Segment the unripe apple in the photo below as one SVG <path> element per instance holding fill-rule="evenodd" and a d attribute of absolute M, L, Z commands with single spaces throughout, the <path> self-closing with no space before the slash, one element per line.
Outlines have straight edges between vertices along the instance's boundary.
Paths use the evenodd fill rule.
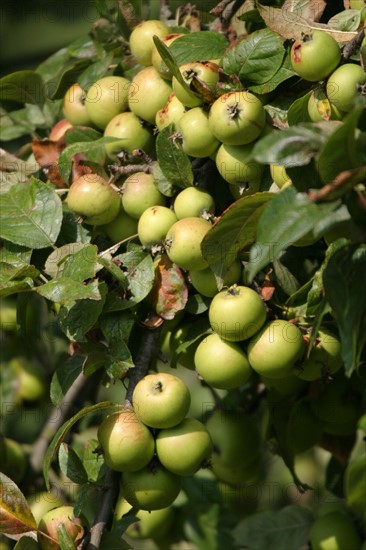
<path fill-rule="evenodd" d="M 145 467 L 151 460 L 154 454 L 155 448 L 155 442 L 152 434 L 145 424 L 141 422 L 133 410 L 126 408 L 121 411 L 110 415 L 102 422 L 98 429 L 98 440 L 103 450 L 106 463 L 111 469 L 122 472 L 133 472 Z"/>
<path fill-rule="evenodd" d="M 365 454 L 362 454 L 358 457 L 353 459 L 347 465 L 344 477 L 344 492 L 347 505 L 357 517 L 364 521 L 366 520 L 366 493 L 364 490 L 366 483 Z"/>
<path fill-rule="evenodd" d="M 261 133 L 265 125 L 266 119 L 265 111 L 259 99 L 249 92 L 245 91 L 239 92 L 230 92 L 221 96 L 212 104 L 209 114 L 209 127 L 216 138 L 222 143 L 230 145 L 240 145 L 247 144 L 254 141 Z"/>
<path fill-rule="evenodd" d="M 161 131 L 165 128 L 172 124 L 176 127 L 179 121 L 182 117 L 186 111 L 186 107 L 179 101 L 174 92 L 172 92 L 163 108 L 157 111 L 155 119 L 155 123 L 159 131 Z"/>
<path fill-rule="evenodd" d="M 147 208 L 158 205 L 163 206 L 165 205 L 166 199 L 158 189 L 153 175 L 142 172 L 138 172 L 129 176 L 125 181 L 122 188 L 122 205 L 126 213 L 137 220 Z"/>
<path fill-rule="evenodd" d="M 263 301 L 259 295 L 252 289 L 248 287 L 239 285 L 234 285 L 228 289 L 223 290 L 214 296 L 209 308 L 209 319 L 212 329 L 223 339 L 231 341 L 241 341 L 249 338 L 259 331 L 265 322 L 266 318 L 266 309 Z"/>
<path fill-rule="evenodd" d="M 63 113 L 65 117 L 71 125 L 77 125 L 88 126 L 92 125 L 92 120 L 87 110 L 86 103 L 86 91 L 84 91 L 78 83 L 74 83 L 66 92 L 63 101 Z"/>
<path fill-rule="evenodd" d="M 141 510 L 158 510 L 170 506 L 176 499 L 181 489 L 182 485 L 181 477 L 167 470 L 159 464 L 152 464 L 147 467 L 136 472 L 124 473 L 122 479 L 121 491 L 126 501 L 134 507 Z"/>
<path fill-rule="evenodd" d="M 264 166 L 251 158 L 253 144 L 241 145 L 239 146 L 222 144 L 217 151 L 215 158 L 216 166 L 220 174 L 228 183 L 243 186 L 243 192 L 242 196 L 248 195 L 258 191 L 264 169 Z"/>
<path fill-rule="evenodd" d="M 107 224 L 100 226 L 100 230 L 106 234 L 110 238 L 113 243 L 117 243 L 135 235 L 137 235 L 137 231 L 138 221 L 127 214 L 121 205 L 121 208 L 116 218 Z"/>
<path fill-rule="evenodd" d="M 296 40 L 292 46 L 291 51 L 291 63 L 294 70 L 301 77 L 309 81 L 317 81 L 325 79 L 338 65 L 341 59 L 341 51 L 339 45 L 332 35 L 322 30 L 314 29 L 307 34 L 303 33 L 301 39 Z"/>
<path fill-rule="evenodd" d="M 350 516 L 341 512 L 336 511 L 321 516 L 317 518 L 311 527 L 310 532 L 310 540 L 312 550 L 343 550 L 347 548 L 347 550 L 360 550 L 361 544 L 361 540 L 354 525 Z"/>
<path fill-rule="evenodd" d="M 64 136 L 67 130 L 68 130 L 74 126 L 66 118 L 62 118 L 64 119 L 59 120 L 52 128 L 48 137 L 51 141 L 57 141 L 61 140 Z M 29 161 L 31 159 L 28 159 L 28 163 Z"/>
<path fill-rule="evenodd" d="M 298 400 L 289 412 L 290 416 L 286 429 L 286 439 L 288 447 L 292 449 L 296 453 L 302 453 L 311 448 L 319 442 L 323 432 L 323 424 L 319 420 L 312 412 L 308 403 L 304 400 Z"/>
<path fill-rule="evenodd" d="M 73 506 L 60 506 L 46 513 L 39 523 L 38 527 L 37 538 L 41 550 L 60 550 L 58 527 L 63 525 L 68 534 L 75 545 L 77 547 L 84 535 L 84 528 L 80 519 L 75 517 L 74 518 Z"/>
<path fill-rule="evenodd" d="M 177 376 L 165 372 L 161 373 L 148 374 L 139 381 L 134 390 L 133 397 L 134 410 L 141 422 L 153 428 L 170 428 L 180 423 L 188 412 L 190 405 L 190 393 L 186 384 Z"/>
<path fill-rule="evenodd" d="M 237 388 L 247 382 L 253 373 L 245 352 L 234 342 L 224 341 L 218 334 L 214 333 L 207 336 L 198 346 L 194 357 L 195 367 L 197 372 L 207 384 L 217 389 L 224 389 L 228 390 Z"/>
<path fill-rule="evenodd" d="M 213 297 L 219 292 L 215 276 L 212 270 L 208 267 L 207 269 L 196 271 L 192 269 L 189 273 L 189 277 L 193 286 L 202 296 Z M 239 282 L 242 271 L 241 263 L 237 258 L 229 267 L 223 278 L 223 287 L 229 287 L 238 282 Z"/>
<path fill-rule="evenodd" d="M 91 174 L 85 174 L 73 182 L 69 189 L 67 197 L 67 203 L 70 209 L 78 215 L 83 217 L 85 223 L 92 225 L 103 225 L 111 221 L 116 218 L 120 210 L 121 204 L 121 199 L 118 193 L 98 174 L 93 173 Z"/>
<path fill-rule="evenodd" d="M 119 138 L 119 140 L 112 143 L 106 144 L 106 150 L 109 157 L 114 160 L 116 155 L 122 151 L 132 152 L 136 149 L 141 149 L 148 153 L 153 149 L 154 141 L 153 134 L 146 124 L 141 120 L 132 112 L 124 112 L 112 118 L 106 127 L 104 132 L 104 136 L 109 137 L 107 136 Z"/>
<path fill-rule="evenodd" d="M 356 97 L 359 95 L 366 96 L 366 73 L 361 66 L 353 63 L 346 63 L 336 69 L 328 78 L 326 86 L 326 92 L 330 101 L 339 111 L 348 112 L 353 108 Z"/>
<path fill-rule="evenodd" d="M 141 242 L 145 247 L 150 248 L 156 244 L 162 244 L 168 231 L 177 220 L 175 213 L 167 207 L 157 205 L 146 209 L 139 218 L 138 225 L 138 236 Z"/>
<path fill-rule="evenodd" d="M 302 357 L 305 349 L 305 343 L 301 332 L 294 324 L 284 320 L 276 320 L 268 323 L 258 332 L 253 336 L 248 345 L 248 357 L 251 367 L 258 373 L 268 378 L 281 378 L 293 373 L 296 362 Z"/>
<path fill-rule="evenodd" d="M 22 399 L 28 401 L 35 401 L 40 399 L 45 396 L 47 388 L 46 383 L 45 372 L 40 365 L 33 361 L 28 360 L 26 357 L 21 356 L 13 358 L 10 362 L 10 365 L 17 377 L 18 383 L 18 396 Z"/>
<path fill-rule="evenodd" d="M 27 459 L 24 451 L 22 447 L 17 441 L 7 437 L 3 438 L 2 435 L 0 440 L 1 456 L 1 471 L 15 482 L 19 484 L 23 480 L 27 467 Z"/>
<path fill-rule="evenodd" d="M 296 373 L 302 380 L 311 381 L 330 376 L 336 372 L 341 368 L 342 364 L 341 343 L 331 332 L 326 329 L 321 329 L 318 333 L 316 342 L 310 353 L 309 358 L 304 361 L 298 368 Z"/>
<path fill-rule="evenodd" d="M 337 435 L 348 435 L 356 432 L 358 420 L 362 413 L 362 389 L 358 381 L 354 379 L 348 379 L 341 371 L 336 374 L 332 380 L 324 385 L 321 392 L 309 402 L 313 413 L 323 424 L 325 432 Z"/>
<path fill-rule="evenodd" d="M 171 81 L 172 75 L 170 71 L 161 57 L 154 43 L 152 51 L 152 64 L 159 73 L 161 77 Z M 178 38 L 185 35 L 179 33 L 171 33 L 164 36 L 159 39 L 168 47 Z"/>
<path fill-rule="evenodd" d="M 39 523 L 46 513 L 55 508 L 63 505 L 63 503 L 55 492 L 51 491 L 50 492 L 44 491 L 29 496 L 27 499 L 29 505 L 32 513 L 37 523 Z"/>
<path fill-rule="evenodd" d="M 209 418 L 206 424 L 207 429 L 211 436 L 213 444 L 213 451 L 211 459 L 213 473 L 220 479 L 228 483 L 244 483 L 252 481 L 253 474 L 256 475 L 252 466 L 255 462 L 255 471 L 260 463 L 259 456 L 260 448 L 261 444 L 260 435 L 256 426 L 251 417 L 245 413 L 234 410 L 227 410 L 216 410 Z"/>
<path fill-rule="evenodd" d="M 156 450 L 158 458 L 165 468 L 173 473 L 183 476 L 187 476 L 192 475 L 198 471 L 206 460 L 210 457 L 212 450 L 212 443 L 211 438 L 205 426 L 201 422 L 194 418 L 184 418 L 182 422 L 175 426 L 170 428 L 161 430 L 158 434 L 156 440 Z"/>
<path fill-rule="evenodd" d="M 200 62 L 191 62 L 181 65 L 179 69 L 185 82 L 189 87 L 194 77 L 200 80 L 205 84 L 206 84 L 211 91 L 215 90 L 219 75 L 219 67 L 215 63 L 209 62 Z M 203 99 L 201 95 L 194 93 L 196 92 L 186 90 L 174 76 L 172 82 L 173 90 L 180 101 L 187 107 L 196 107 L 202 105 Z"/>
<path fill-rule="evenodd" d="M 183 114 L 177 125 L 177 131 L 181 134 L 182 140 L 182 150 L 188 155 L 197 158 L 204 158 L 213 155 L 218 148 L 220 144 L 209 128 L 208 115 L 201 107 L 194 107 Z"/>
<path fill-rule="evenodd" d="M 166 235 L 165 240 L 166 251 L 171 261 L 180 267 L 187 270 L 193 269 L 198 270 L 206 268 L 208 265 L 202 254 L 201 245 L 203 239 L 212 226 L 208 221 L 198 217 L 189 217 L 177 221 L 171 226 Z"/>
<path fill-rule="evenodd" d="M 98 128 L 105 129 L 110 120 L 120 113 L 126 111 L 128 104 L 128 95 L 131 84 L 130 81 L 123 77 L 112 75 L 114 76 L 106 76 L 96 81 L 89 89 L 86 96 L 85 104 L 87 112 L 91 120 Z"/>
<path fill-rule="evenodd" d="M 172 88 L 169 82 L 161 77 L 154 67 L 149 66 L 138 72 L 133 79 L 128 94 L 128 105 L 130 110 L 143 120 L 154 124 L 157 112 L 165 106 L 172 91 Z"/>
<path fill-rule="evenodd" d="M 213 214 L 215 210 L 215 203 L 211 194 L 197 187 L 191 186 L 181 190 L 175 198 L 173 207 L 178 220 L 189 217 L 199 217 L 203 214 Z"/>
<path fill-rule="evenodd" d="M 131 53 L 135 58 L 137 62 L 144 66 L 148 66 L 152 64 L 152 53 L 154 46 L 153 38 L 155 35 L 161 38 L 168 34 L 170 30 L 166 24 L 159 20 L 148 20 L 140 23 L 133 29 L 129 38 L 129 42 Z"/>
<path fill-rule="evenodd" d="M 310 119 L 314 122 L 320 122 L 324 120 L 342 120 L 342 115 L 338 108 L 333 104 L 330 101 L 326 94 L 323 90 L 318 88 L 318 89 L 312 91 L 309 98 L 308 103 L 308 112 Z"/>
<path fill-rule="evenodd" d="M 129 525 L 125 532 L 126 535 L 137 540 L 152 538 L 153 539 L 157 538 L 160 539 L 168 533 L 173 525 L 175 515 L 173 506 L 151 511 L 140 510 L 133 515 L 139 520 Z M 115 520 L 119 520 L 131 510 L 131 506 L 121 495 L 116 504 L 114 516 Z"/>

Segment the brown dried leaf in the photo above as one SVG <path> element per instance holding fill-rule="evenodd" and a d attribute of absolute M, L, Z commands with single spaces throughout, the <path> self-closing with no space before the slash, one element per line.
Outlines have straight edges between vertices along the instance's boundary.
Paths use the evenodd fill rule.
<path fill-rule="evenodd" d="M 273 282 L 270 278 L 270 274 L 271 274 L 273 270 L 271 268 L 265 277 L 264 282 L 262 286 L 260 294 L 263 300 L 266 301 L 272 300 L 271 299 L 275 291 L 275 286 Z"/>
<path fill-rule="evenodd" d="M 66 185 L 65 181 L 60 176 L 58 164 L 59 156 L 66 145 L 63 140 L 56 141 L 48 140 L 49 139 L 42 140 L 32 139 L 32 149 L 35 159 L 44 171 L 49 181 L 60 188 L 64 188 Z"/>
<path fill-rule="evenodd" d="M 307 33 L 312 30 L 317 29 L 323 30 L 332 35 L 335 40 L 339 42 L 347 42 L 353 39 L 358 34 L 355 32 L 345 32 L 330 28 L 328 25 L 314 22 L 306 19 L 290 11 L 257 4 L 258 11 L 269 29 L 277 33 L 285 39 L 297 39 L 301 37 L 301 33 Z"/>
<path fill-rule="evenodd" d="M 155 278 L 153 287 L 147 299 L 154 309 L 156 313 L 166 320 L 173 319 L 178 311 L 184 309 L 188 299 L 188 291 L 185 279 L 183 274 L 179 267 L 172 263 L 166 255 L 162 255 L 155 263 Z"/>

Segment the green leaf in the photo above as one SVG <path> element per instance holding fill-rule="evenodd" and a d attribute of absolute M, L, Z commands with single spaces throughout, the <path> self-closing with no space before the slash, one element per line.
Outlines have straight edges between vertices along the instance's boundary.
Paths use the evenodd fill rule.
<path fill-rule="evenodd" d="M 73 540 L 70 535 L 66 529 L 64 524 L 62 523 L 61 523 L 57 525 L 57 536 L 58 542 L 60 546 L 60 550 L 75 550 L 75 545 Z"/>
<path fill-rule="evenodd" d="M 361 166 L 362 162 L 356 144 L 356 132 L 360 117 L 364 110 L 362 107 L 354 110 L 340 123 L 338 128 L 334 131 L 321 149 L 317 161 L 317 166 L 324 183 L 329 183 L 341 172 L 356 167 Z M 366 172 L 363 179 L 362 176 L 359 181 L 363 181 L 366 176 Z"/>
<path fill-rule="evenodd" d="M 279 285 L 285 293 L 289 296 L 293 295 L 299 288 L 300 284 L 296 278 L 283 263 L 276 259 L 273 262 L 274 271 L 277 281 Z"/>
<path fill-rule="evenodd" d="M 83 418 L 87 415 L 101 410 L 110 409 L 118 410 L 121 406 L 112 402 L 104 401 L 91 406 L 86 407 L 82 409 L 60 427 L 56 433 L 49 446 L 45 455 L 43 465 L 43 472 L 47 490 L 50 490 L 49 475 L 49 470 L 51 463 L 57 452 L 59 447 L 61 444 L 67 433 L 77 421 Z"/>
<path fill-rule="evenodd" d="M 179 145 L 176 145 L 172 137 L 170 128 L 169 127 L 158 133 L 156 141 L 156 152 L 159 165 L 162 172 L 169 182 L 181 188 L 192 186 L 194 179 L 191 162 L 189 158 Z"/>
<path fill-rule="evenodd" d="M 313 515 L 307 508 L 296 505 L 289 505 L 277 511 L 265 511 L 253 514 L 240 523 L 234 533 L 240 544 L 253 550 L 262 550 L 265 548 L 274 548 L 277 550 L 298 550 L 308 544 L 310 529 L 314 521 Z"/>
<path fill-rule="evenodd" d="M 62 204 L 53 187 L 33 178 L 28 185 L 15 185 L 7 192 L 1 195 L 2 204 L 0 214 L 0 234 L 1 238 L 26 247 L 37 249 L 53 246 L 60 232 L 62 219 Z"/>
<path fill-rule="evenodd" d="M 70 145 L 76 143 L 87 142 L 91 142 L 100 139 L 102 136 L 101 132 L 93 128 L 82 126 L 74 126 L 67 131 L 64 138 L 67 145 Z"/>
<path fill-rule="evenodd" d="M 67 91 L 77 80 L 80 75 L 90 63 L 89 59 L 83 59 L 77 60 L 70 58 L 65 65 L 58 74 L 54 75 L 54 78 L 52 84 L 52 89 L 50 86 L 48 94 L 51 100 L 63 99 Z"/>
<path fill-rule="evenodd" d="M 37 541 L 35 539 L 28 536 L 22 536 L 19 540 L 14 547 L 14 550 L 39 550 L 39 546 Z"/>
<path fill-rule="evenodd" d="M 327 23 L 331 28 L 340 30 L 341 31 L 357 31 L 360 25 L 361 19 L 361 10 L 353 9 L 348 9 L 342 11 L 338 13 L 330 19 L 329 19 Z"/>
<path fill-rule="evenodd" d="M 361 364 L 361 354 L 366 342 L 366 295 L 364 291 L 364 276 L 366 272 L 366 244 L 347 243 L 331 256 L 323 273 L 323 280 L 325 295 L 332 309 L 333 314 L 337 322 L 342 344 L 342 356 L 346 373 L 349 377 Z"/>
<path fill-rule="evenodd" d="M 61 471 L 68 478 L 75 483 L 79 484 L 83 484 L 87 482 L 88 478 L 87 473 L 84 467 L 82 462 L 79 457 L 76 453 L 73 448 L 64 442 L 62 442 L 59 448 L 58 458 Z"/>
<path fill-rule="evenodd" d="M 105 153 L 105 144 L 118 140 L 114 137 L 101 137 L 100 139 L 87 141 L 77 142 L 70 145 L 63 150 L 59 158 L 59 164 L 58 162 L 61 177 L 66 181 L 69 181 L 72 169 L 72 159 L 74 155 L 81 152 L 85 154 L 89 160 L 93 160 L 97 161 L 104 159 Z"/>
<path fill-rule="evenodd" d="M 62 277 L 64 274 L 65 265 L 68 258 L 89 247 L 91 247 L 90 251 L 94 250 L 95 246 L 90 245 L 87 243 L 71 242 L 53 250 L 46 260 L 44 270 L 46 274 L 53 278 Z M 89 256 L 88 255 L 88 251 L 85 252 L 85 257 Z"/>
<path fill-rule="evenodd" d="M 66 361 L 62 362 L 53 375 L 50 387 L 50 395 L 52 403 L 57 407 L 60 406 L 65 395 L 81 372 L 82 372 L 83 365 L 85 358 L 82 356 L 73 356 L 67 358 Z"/>
<path fill-rule="evenodd" d="M 61 307 L 58 318 L 59 323 L 61 328 L 67 337 L 72 341 L 81 342 L 86 340 L 86 335 L 96 324 L 103 309 L 108 289 L 106 283 L 100 283 L 99 288 L 101 299 L 97 301 L 93 300 L 79 300 L 70 304 L 68 303 Z"/>
<path fill-rule="evenodd" d="M 82 461 L 85 469 L 87 473 L 88 478 L 91 483 L 97 483 L 103 476 L 107 468 L 105 464 L 103 455 L 97 452 L 97 450 L 100 446 L 99 441 L 95 439 L 89 439 L 83 446 L 83 454 Z"/>
<path fill-rule="evenodd" d="M 223 278 L 228 268 L 237 257 L 239 252 L 255 242 L 258 221 L 263 210 L 267 204 L 275 195 L 271 193 L 258 193 L 240 199 L 235 202 L 224 212 L 205 237 L 202 243 L 202 249 L 204 258 L 208 261 L 210 267 L 217 277 L 221 282 L 219 286 L 223 285 Z"/>
<path fill-rule="evenodd" d="M 235 45 L 229 49 L 223 60 L 223 67 L 226 72 L 230 74 L 235 74 L 239 76 L 240 80 L 247 84 L 260 85 L 269 81 L 273 78 L 280 68 L 285 55 L 285 50 L 281 39 L 278 34 L 273 32 L 267 28 L 250 33 Z"/>
<path fill-rule="evenodd" d="M 124 272 L 114 263 L 113 259 L 105 258 L 99 255 L 98 261 L 120 284 L 122 289 L 126 290 L 128 286 L 128 280 Z"/>
<path fill-rule="evenodd" d="M 305 193 L 299 193 L 291 186 L 276 194 L 261 216 L 257 228 L 257 241 L 250 251 L 250 261 L 246 273 L 248 281 L 252 281 L 255 275 L 265 266 L 281 255 L 282 251 L 311 231 L 315 239 L 337 220 L 337 215 L 345 215 L 341 207 L 338 213 L 334 213 L 340 203 L 336 202 L 316 204 L 309 200 Z"/>
<path fill-rule="evenodd" d="M 34 266 L 27 264 L 20 265 L 17 267 L 5 262 L 0 262 L 0 296 L 6 296 L 18 291 L 15 289 L 29 289 L 33 287 L 33 280 L 37 278 L 39 274 L 39 272 Z"/>
<path fill-rule="evenodd" d="M 168 47 L 157 37 L 159 36 L 154 36 L 153 39 L 155 45 L 163 61 L 164 61 L 172 75 L 176 78 L 187 92 L 190 88 L 183 78 L 178 66 L 178 64 L 175 58 Z"/>
<path fill-rule="evenodd" d="M 253 159 L 261 163 L 268 164 L 281 164 L 286 167 L 291 165 L 300 166 L 308 164 L 324 143 L 327 136 L 322 131 L 320 127 L 310 124 L 298 126 L 282 130 L 280 133 L 276 132 L 272 133 L 261 139 L 254 145 L 252 153 Z"/>
<path fill-rule="evenodd" d="M 164 195 L 171 198 L 174 194 L 176 189 L 173 183 L 169 181 L 163 173 L 158 163 L 153 161 L 151 168 L 151 172 L 154 178 L 156 186 L 160 192 Z"/>
<path fill-rule="evenodd" d="M 346 469 L 344 481 L 344 489 L 347 505 L 361 520 L 365 520 L 366 502 L 366 490 L 365 492 L 366 482 L 365 453 L 350 462 Z"/>
<path fill-rule="evenodd" d="M 114 306 L 120 310 L 125 309 L 129 309 L 143 300 L 149 293 L 153 284 L 155 276 L 155 272 L 153 262 L 151 255 L 145 252 L 138 246 L 132 246 L 129 251 L 123 254 L 116 256 L 115 260 L 121 262 L 121 269 L 123 269 L 127 278 L 128 286 L 124 292 L 119 296 Z"/>
<path fill-rule="evenodd" d="M 14 101 L 18 103 L 28 103 L 42 106 L 45 101 L 45 87 L 41 76 L 35 72 L 30 70 L 25 70 L 12 73 L 0 79 L 0 101 Z"/>
<path fill-rule="evenodd" d="M 87 284 L 86 285 L 71 278 L 64 277 L 59 279 L 55 279 L 35 289 L 40 295 L 53 302 L 58 302 L 62 304 L 68 303 L 77 300 L 85 299 L 94 300 L 101 300 L 101 296 L 99 292 L 98 281 L 93 281 Z"/>
<path fill-rule="evenodd" d="M 16 540 L 23 534 L 33 532 L 37 529 L 37 524 L 25 497 L 16 484 L 11 479 L 0 471 L 0 532 Z"/>
<path fill-rule="evenodd" d="M 169 48 L 179 66 L 192 61 L 206 61 L 221 58 L 230 44 L 224 34 L 212 31 L 204 31 L 202 32 L 192 32 L 176 39 Z"/>
<path fill-rule="evenodd" d="M 297 74 L 293 71 L 290 61 L 285 57 L 285 62 L 273 76 L 267 81 L 261 84 L 257 85 L 249 85 L 248 88 L 251 92 L 258 94 L 266 94 L 271 92 L 277 88 L 280 84 L 293 77 Z"/>
<path fill-rule="evenodd" d="M 311 93 L 309 92 L 304 95 L 296 99 L 291 105 L 288 110 L 287 119 L 289 126 L 294 126 L 301 123 L 307 123 L 311 122 L 311 120 L 308 111 L 308 104 Z"/>
<path fill-rule="evenodd" d="M 113 59 L 113 53 L 109 53 L 102 59 L 90 65 L 79 77 L 77 81 L 82 88 L 87 91 L 91 85 L 101 78 L 105 76 L 109 69 L 111 63 Z"/>
<path fill-rule="evenodd" d="M 110 313 L 100 320 L 100 326 L 104 336 L 108 343 L 109 355 L 109 364 L 106 368 L 107 373 L 113 378 L 117 379 L 126 373 L 126 371 L 133 367 L 133 363 L 131 354 L 126 343 L 130 335 L 134 322 L 133 317 L 127 312 Z"/>
<path fill-rule="evenodd" d="M 27 247 L 24 247 L 16 244 L 9 241 L 5 241 L 2 243 L 2 247 L 0 251 L 0 261 L 6 262 L 19 267 L 25 264 L 30 264 L 32 254 L 32 250 Z"/>

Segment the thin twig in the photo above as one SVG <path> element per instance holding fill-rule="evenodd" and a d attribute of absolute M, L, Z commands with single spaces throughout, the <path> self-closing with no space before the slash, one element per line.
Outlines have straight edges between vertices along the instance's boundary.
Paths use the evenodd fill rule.
<path fill-rule="evenodd" d="M 59 407 L 53 407 L 49 416 L 48 420 L 33 447 L 30 459 L 31 466 L 35 472 L 40 472 L 42 469 L 44 457 L 47 449 L 52 439 L 59 428 L 63 424 L 73 405 L 76 397 L 88 379 L 81 372 L 65 395 L 61 404 Z"/>
<path fill-rule="evenodd" d="M 119 491 L 119 473 L 109 469 L 105 478 L 105 491 L 100 508 L 95 518 L 94 523 L 90 530 L 90 538 L 88 546 L 87 545 L 88 550 L 99 550 L 103 533 L 110 520 L 113 513 L 115 504 Z"/>
<path fill-rule="evenodd" d="M 150 329 L 146 328 L 142 345 L 135 362 L 135 367 L 128 372 L 130 372 L 129 383 L 126 395 L 125 403 L 128 405 L 132 405 L 132 397 L 134 389 L 137 384 L 147 373 L 153 359 L 156 357 L 158 345 L 158 340 L 160 332 L 160 327 Z"/>

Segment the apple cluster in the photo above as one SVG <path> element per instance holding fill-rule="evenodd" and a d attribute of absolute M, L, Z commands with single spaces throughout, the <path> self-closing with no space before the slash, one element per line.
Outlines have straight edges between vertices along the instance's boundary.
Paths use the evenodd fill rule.
<path fill-rule="evenodd" d="M 191 398 L 187 385 L 177 376 L 167 373 L 151 373 L 142 378 L 137 384 L 133 393 L 133 408 L 129 406 L 108 416 L 101 424 L 98 430 L 98 438 L 104 454 L 106 464 L 112 469 L 123 473 L 121 484 L 121 494 L 128 503 L 141 510 L 158 510 L 168 507 L 176 498 L 181 490 L 182 476 L 191 476 L 207 463 L 213 448 L 211 437 L 204 424 L 198 420 L 186 416 L 190 408 Z"/>

